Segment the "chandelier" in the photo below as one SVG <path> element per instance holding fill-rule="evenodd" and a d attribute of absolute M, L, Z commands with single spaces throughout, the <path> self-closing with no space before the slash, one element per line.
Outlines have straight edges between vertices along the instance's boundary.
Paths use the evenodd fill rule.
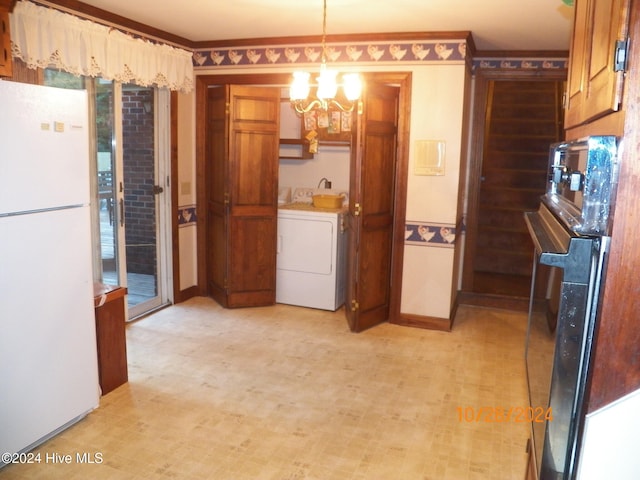
<path fill-rule="evenodd" d="M 322 45 L 320 72 L 317 78 L 317 84 L 310 84 L 310 72 L 298 71 L 293 73 L 293 78 L 290 88 L 290 100 L 293 107 L 298 113 L 303 114 L 315 109 L 326 111 L 331 107 L 336 107 L 344 112 L 352 112 L 361 95 L 362 87 L 360 77 L 357 73 L 343 74 L 341 84 L 337 82 L 338 72 L 327 68 L 326 27 L 326 20 L 327 2 L 324 0 L 323 13 L 323 22 Z M 346 101 L 342 101 L 337 98 L 339 86 L 342 86 L 342 94 Z M 310 95 L 313 86 L 315 90 L 315 98 Z"/>

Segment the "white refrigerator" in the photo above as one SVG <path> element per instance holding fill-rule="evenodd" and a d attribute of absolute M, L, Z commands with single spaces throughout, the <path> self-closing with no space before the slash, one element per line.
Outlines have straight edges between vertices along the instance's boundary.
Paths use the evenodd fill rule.
<path fill-rule="evenodd" d="M 0 81 L 0 453 L 15 453 L 27 451 L 78 421 L 98 405 L 100 396 L 97 362 L 91 255 L 90 192 L 88 126 L 88 101 L 86 92 Z"/>

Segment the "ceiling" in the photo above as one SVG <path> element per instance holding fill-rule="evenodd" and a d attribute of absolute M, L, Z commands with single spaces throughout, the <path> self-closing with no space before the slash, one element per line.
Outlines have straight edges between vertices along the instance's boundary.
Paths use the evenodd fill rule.
<path fill-rule="evenodd" d="M 566 6 L 562 0 L 327 0 L 327 34 L 379 33 L 457 31 L 471 31 L 477 50 L 568 50 L 574 8 Z M 195 42 L 294 36 L 317 35 L 322 34 L 322 0 L 233 0 L 229 1 L 211 0 L 81 0 L 84 3 Z"/>

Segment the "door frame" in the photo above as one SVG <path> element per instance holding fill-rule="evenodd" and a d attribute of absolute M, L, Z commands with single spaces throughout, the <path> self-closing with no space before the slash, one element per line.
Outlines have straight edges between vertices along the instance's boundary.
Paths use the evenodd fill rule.
<path fill-rule="evenodd" d="M 509 70 L 498 70 L 478 69 L 474 76 L 473 111 L 471 122 L 471 132 L 470 155 L 468 169 L 467 208 L 465 226 L 465 243 L 459 303 L 483 306 L 489 306 L 519 310 L 528 308 L 528 298 L 525 303 L 507 298 L 490 298 L 473 292 L 473 277 L 475 266 L 474 262 L 476 249 L 479 209 L 478 204 L 480 196 L 484 149 L 486 120 L 486 107 L 490 81 L 524 81 L 539 80 L 543 81 L 560 80 L 567 80 L 567 70 L 530 71 L 522 70 L 513 71 Z"/>
<path fill-rule="evenodd" d="M 364 79 L 399 87 L 398 135 L 397 148 L 394 225 L 392 256 L 389 322 L 397 324 L 400 320 L 403 262 L 404 252 L 404 234 L 406 215 L 406 203 L 409 157 L 409 129 L 410 121 L 412 72 L 361 72 Z M 198 290 L 201 296 L 207 296 L 206 245 L 206 150 L 206 113 L 207 87 L 214 85 L 232 84 L 245 85 L 268 85 L 286 87 L 291 81 L 291 73 L 273 73 L 271 74 L 249 74 L 201 75 L 196 77 L 196 198 L 198 217 L 197 248 Z"/>
<path fill-rule="evenodd" d="M 125 309 L 125 321 L 135 320 L 169 304 L 174 301 L 172 287 L 174 266 L 170 259 L 172 249 L 173 225 L 171 220 L 173 208 L 169 177 L 172 165 L 170 124 L 172 120 L 170 111 L 171 105 L 170 93 L 166 88 L 149 87 L 153 92 L 153 101 L 154 129 L 153 133 L 154 155 L 154 184 L 163 188 L 166 193 L 162 195 L 154 195 L 156 220 L 155 224 L 156 238 L 156 295 L 153 299 Z M 120 217 L 127 210 L 124 201 L 124 132 L 122 107 L 115 108 L 116 100 L 122 106 L 125 84 L 114 80 L 113 85 L 114 113 L 114 132 L 115 148 L 113 152 L 118 185 L 115 191 L 114 206 L 116 213 L 118 234 L 117 241 L 118 282 L 121 287 L 128 288 L 126 245 L 126 226 Z M 120 209 L 121 201 L 125 207 Z"/>

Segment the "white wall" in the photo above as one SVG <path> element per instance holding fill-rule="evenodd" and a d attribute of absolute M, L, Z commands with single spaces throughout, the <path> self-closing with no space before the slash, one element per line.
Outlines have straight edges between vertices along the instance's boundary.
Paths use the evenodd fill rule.
<path fill-rule="evenodd" d="M 319 144 L 318 152 L 313 159 L 305 160 L 280 160 L 279 171 L 279 186 L 298 187 L 317 187 L 319 182 L 323 177 L 332 182 L 332 190 L 349 191 L 349 183 L 350 147 Z"/>
<path fill-rule="evenodd" d="M 194 209 L 196 204 L 195 159 L 195 91 L 189 94 L 179 93 L 177 118 L 178 126 L 178 174 L 177 185 L 173 186 L 178 189 L 178 204 L 181 215 L 185 217 L 180 223 L 178 235 L 179 241 L 179 267 L 180 289 L 184 290 L 197 284 L 197 230 L 195 220 L 187 221 L 187 217 Z"/>
<path fill-rule="evenodd" d="M 312 159 L 298 160 L 280 159 L 279 166 L 279 186 L 291 187 L 292 189 L 298 187 L 317 187 L 320 180 L 326 177 L 332 184 L 332 189 L 348 191 L 349 187 L 349 179 L 350 147 L 346 145 L 332 145 L 320 144 L 317 152 Z M 287 102 L 282 105 L 280 120 L 281 138 L 299 138 L 301 133 L 300 118 Z M 283 97 L 288 93 L 283 92 Z"/>
<path fill-rule="evenodd" d="M 458 65 L 441 65 L 413 70 L 411 137 L 407 200 L 407 221 L 427 225 L 441 225 L 455 228 L 461 214 L 458 210 L 458 197 L 464 193 L 459 191 L 464 113 L 465 67 Z M 440 318 L 448 318 L 454 301 L 453 294 L 457 287 L 459 273 L 454 267 L 454 248 L 407 244 L 405 248 L 401 313 Z M 415 174 L 415 143 L 420 140 L 436 140 L 445 142 L 445 156 L 444 175 L 424 176 Z"/>

